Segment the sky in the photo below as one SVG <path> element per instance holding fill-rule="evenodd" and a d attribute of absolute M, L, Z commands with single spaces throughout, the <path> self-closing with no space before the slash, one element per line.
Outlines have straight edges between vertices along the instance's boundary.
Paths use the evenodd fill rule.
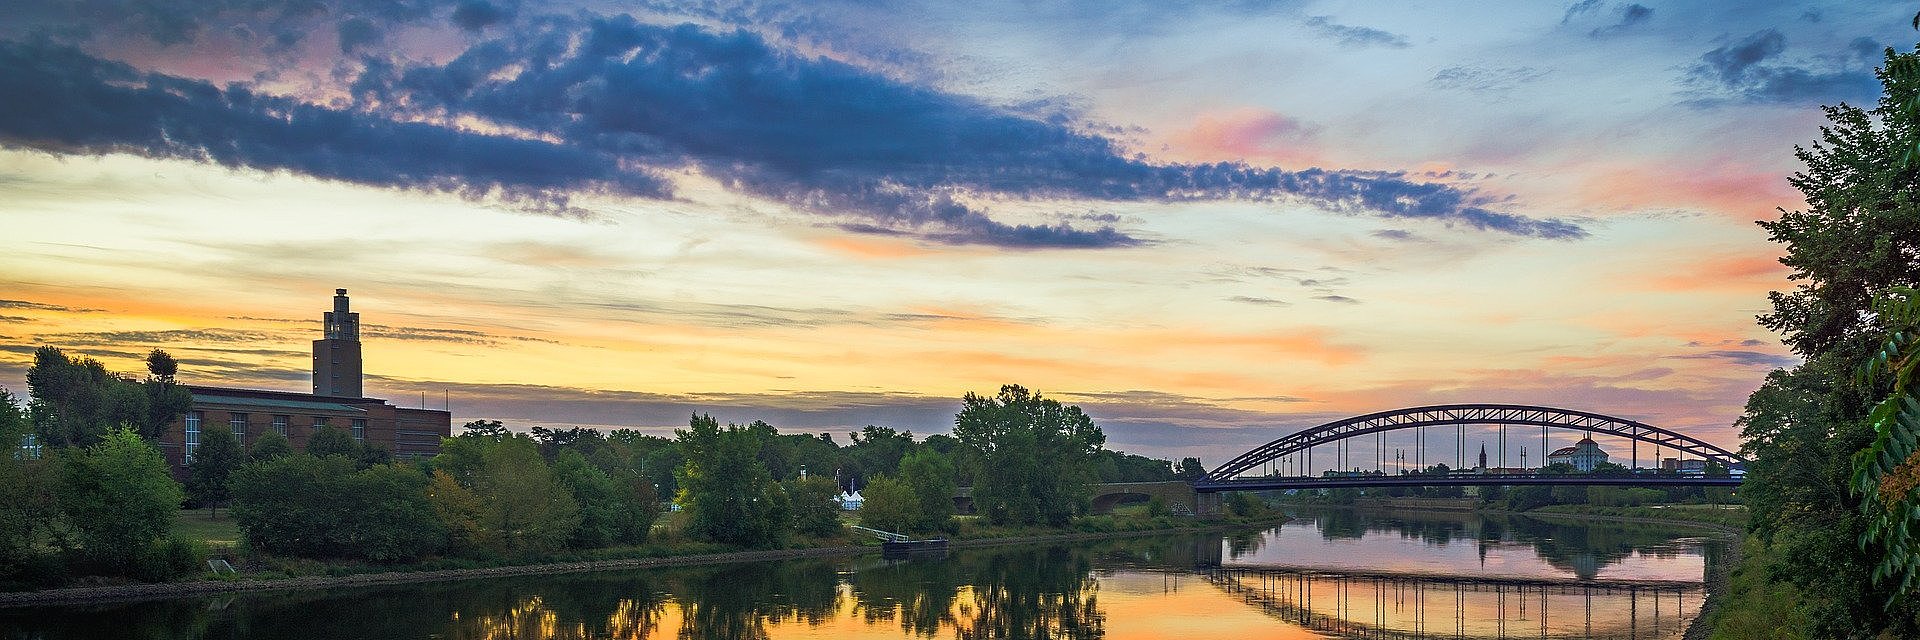
<path fill-rule="evenodd" d="M 150 348 L 173 352 L 188 383 L 307 391 L 310 349 L 333 289 L 347 288 L 363 321 L 368 395 L 513 425 L 635 427 L 665 435 L 695 412 L 815 434 L 882 424 L 924 435 L 949 430 L 961 397 L 1014 382 L 1087 409 L 1117 449 L 1160 457 L 1199 456 L 1209 467 L 1296 429 L 1371 411 L 1448 402 L 1539 403 L 1636 419 L 1735 448 L 1740 407 L 1769 371 L 1798 361 L 1753 319 L 1768 310 L 1766 292 L 1793 286 L 1758 221 L 1805 204 L 1789 184 L 1796 146 L 1816 142 L 1824 104 L 1873 104 L 1883 50 L 1914 47 L 1913 6 L 1895 2 L 1641 3 L 1082 2 L 823 2 L 448 0 L 265 2 L 226 0 L 18 0 L 0 30 L 0 384 L 23 396 L 32 349 L 49 344 L 133 374 Z"/>

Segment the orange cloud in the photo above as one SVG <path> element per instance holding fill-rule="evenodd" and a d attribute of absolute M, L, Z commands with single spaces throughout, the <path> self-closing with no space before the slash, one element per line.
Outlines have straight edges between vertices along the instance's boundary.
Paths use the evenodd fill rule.
<path fill-rule="evenodd" d="M 1694 264 L 1683 269 L 1669 270 L 1663 275 L 1650 278 L 1647 282 L 1653 290 L 1675 292 L 1710 290 L 1763 291 L 1784 285 L 1789 270 L 1772 256 L 1748 256 L 1742 255 L 1716 258 Z"/>
<path fill-rule="evenodd" d="M 1318 133 L 1318 127 L 1272 111 L 1253 108 L 1241 108 L 1232 110 L 1200 114 L 1190 126 L 1169 136 L 1166 141 L 1170 152 L 1178 159 L 1194 161 L 1221 161 L 1254 160 L 1294 166 L 1313 165 L 1319 161 L 1311 143 Z"/>
<path fill-rule="evenodd" d="M 1587 205 L 1624 210 L 1651 208 L 1684 208 L 1699 209 L 1745 220 L 1772 219 L 1776 208 L 1794 208 L 1804 206 L 1804 198 L 1788 184 L 1785 173 L 1748 167 L 1738 163 L 1706 164 L 1669 164 L 1621 166 L 1589 172 L 1572 194 Z"/>
<path fill-rule="evenodd" d="M 862 259 L 896 259 L 920 256 L 934 252 L 909 242 L 894 240 L 885 240 L 861 237 L 835 236 L 815 239 L 814 244 L 839 254 Z"/>

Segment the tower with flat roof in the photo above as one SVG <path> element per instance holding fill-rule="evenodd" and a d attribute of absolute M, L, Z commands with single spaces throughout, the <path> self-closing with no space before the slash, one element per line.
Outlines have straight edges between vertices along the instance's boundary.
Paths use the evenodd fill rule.
<path fill-rule="evenodd" d="M 325 312 L 323 318 L 323 338 L 313 342 L 313 395 L 350 398 L 362 398 L 362 352 L 359 337 L 359 314 L 349 311 L 347 289 L 336 289 L 332 311 Z"/>

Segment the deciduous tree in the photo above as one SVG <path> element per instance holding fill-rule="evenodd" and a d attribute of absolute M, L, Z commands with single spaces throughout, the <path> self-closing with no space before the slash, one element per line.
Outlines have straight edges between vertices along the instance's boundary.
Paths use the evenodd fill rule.
<path fill-rule="evenodd" d="M 230 432 L 223 429 L 205 430 L 201 435 L 201 440 L 188 467 L 187 496 L 197 503 L 206 506 L 211 514 L 217 515 L 218 506 L 229 498 L 229 480 L 232 473 L 242 462 L 243 456 L 239 446 Z"/>
<path fill-rule="evenodd" d="M 99 443 L 81 450 L 70 450 L 61 456 L 61 480 L 58 490 L 59 504 L 75 532 L 83 555 L 105 567 L 124 571 L 169 530 L 183 498 L 180 486 L 172 479 L 162 455 L 130 429 L 114 429 Z"/>
<path fill-rule="evenodd" d="M 1017 385 L 1006 385 L 993 398 L 968 394 L 956 419 L 954 435 L 961 443 L 965 454 L 978 460 L 979 475 L 974 482 L 974 502 L 995 523 L 1066 525 L 1075 512 L 1084 509 L 1093 475 L 1092 460 L 1104 443 L 1104 434 L 1079 408 L 1044 398 Z"/>

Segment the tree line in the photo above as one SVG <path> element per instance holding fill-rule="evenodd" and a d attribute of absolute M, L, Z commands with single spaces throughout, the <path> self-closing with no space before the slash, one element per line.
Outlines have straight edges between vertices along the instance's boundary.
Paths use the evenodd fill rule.
<path fill-rule="evenodd" d="M 1205 473 L 1196 458 L 1173 463 L 1104 449 L 1105 436 L 1083 411 L 1015 385 L 963 399 L 952 433 L 916 439 L 911 432 L 872 425 L 853 433 L 844 447 L 829 434 L 781 433 L 766 422 L 721 425 L 709 415 L 696 415 L 670 438 L 633 431 L 535 427 L 517 434 L 495 420 L 470 422 L 430 459 L 399 461 L 332 426 L 316 429 L 299 452 L 279 433 L 263 433 L 244 449 L 226 429 L 204 430 L 183 485 L 174 481 L 156 441 L 192 400 L 174 380 L 174 361 L 158 349 L 148 357 L 150 377 L 137 381 L 107 372 L 97 361 L 42 347 L 28 376 L 33 399 L 24 406 L 0 389 L 0 442 L 36 442 L 38 447 L 0 458 L 0 579 L 17 585 L 56 584 L 74 575 L 112 575 L 154 580 L 197 571 L 208 550 L 168 535 L 179 507 L 229 508 L 249 550 L 274 556 L 397 564 L 438 557 L 496 560 L 646 543 L 665 506 L 684 509 L 684 534 L 690 540 L 747 548 L 784 547 L 796 536 L 817 539 L 843 535 L 840 493 L 857 489 L 867 500 L 857 516 L 866 526 L 914 534 L 954 531 L 954 494 L 967 485 L 980 514 L 994 524 L 1060 526 L 1087 510 L 1089 482 L 1166 480 Z"/>

